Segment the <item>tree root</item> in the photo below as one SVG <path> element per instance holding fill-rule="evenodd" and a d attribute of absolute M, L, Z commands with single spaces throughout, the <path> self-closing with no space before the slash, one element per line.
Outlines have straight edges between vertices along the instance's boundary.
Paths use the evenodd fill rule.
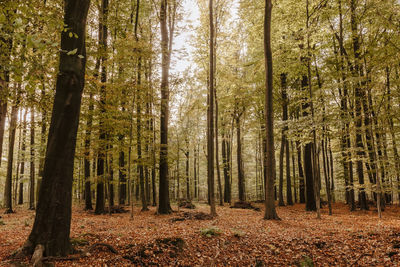
<path fill-rule="evenodd" d="M 32 266 L 36 267 L 40 267 L 44 266 L 43 261 L 43 256 L 45 248 L 43 245 L 39 244 L 35 247 L 35 249 L 33 255 L 31 259 L 31 262 Z"/>

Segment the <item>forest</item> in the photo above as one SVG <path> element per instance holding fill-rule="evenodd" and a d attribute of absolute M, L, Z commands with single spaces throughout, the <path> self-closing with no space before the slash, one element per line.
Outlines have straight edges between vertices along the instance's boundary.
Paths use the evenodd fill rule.
<path fill-rule="evenodd" d="M 381 266 L 400 266 L 400 6 L 399 0 L 56 0 L 0 0 L 0 266 Z"/>

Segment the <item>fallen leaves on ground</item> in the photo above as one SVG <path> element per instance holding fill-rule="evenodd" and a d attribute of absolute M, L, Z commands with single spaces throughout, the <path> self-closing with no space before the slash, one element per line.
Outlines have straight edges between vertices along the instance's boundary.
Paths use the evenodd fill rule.
<path fill-rule="evenodd" d="M 83 257 L 69 261 L 57 260 L 52 262 L 57 266 L 149 266 L 153 265 L 170 266 L 294 266 L 308 266 L 312 263 L 317 266 L 396 266 L 400 264 L 400 208 L 396 206 L 388 207 L 383 214 L 383 219 L 379 220 L 375 211 L 358 211 L 350 213 L 345 205 L 336 203 L 333 207 L 334 216 L 328 216 L 326 208 L 322 210 L 322 219 L 318 220 L 315 213 L 304 211 L 304 204 L 277 208 L 281 221 L 264 221 L 261 212 L 242 209 L 230 209 L 229 206 L 217 207 L 218 216 L 210 220 L 197 220 L 188 213 L 209 212 L 207 205 L 196 204 L 196 211 L 181 210 L 168 215 L 156 215 L 154 207 L 145 212 L 140 212 L 140 207 L 135 207 L 133 220 L 128 213 L 108 215 L 95 215 L 91 212 L 84 211 L 77 204 L 73 209 L 71 236 L 76 249 L 84 251 L 97 243 L 111 245 L 117 253 L 104 246 L 95 246 Z M 18 206 L 16 214 L 2 214 L 0 229 L 0 266 L 6 266 L 11 263 L 5 258 L 22 245 L 30 232 L 34 218 L 34 213 Z M 203 235 L 204 229 L 217 229 L 221 232 L 216 235 Z M 192 219 L 178 220 L 173 218 L 188 218 Z M 253 204 L 261 208 L 261 204 Z"/>

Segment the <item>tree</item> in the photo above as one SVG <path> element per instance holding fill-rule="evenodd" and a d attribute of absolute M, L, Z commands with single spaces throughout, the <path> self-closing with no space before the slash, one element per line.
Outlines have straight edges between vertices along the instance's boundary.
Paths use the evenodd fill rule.
<path fill-rule="evenodd" d="M 215 199 L 214 188 L 214 48 L 214 25 L 213 21 L 214 17 L 213 12 L 213 0 L 209 0 L 209 11 L 210 33 L 210 42 L 209 47 L 210 51 L 209 58 L 209 90 L 208 94 L 207 125 L 207 172 L 208 190 L 209 196 L 210 212 L 212 216 L 216 215 Z"/>
<path fill-rule="evenodd" d="M 99 126 L 100 128 L 99 133 L 99 137 L 100 147 L 98 152 L 97 161 L 97 178 L 98 176 L 97 187 L 95 214 L 101 214 L 105 213 L 105 200 L 104 193 L 105 171 L 105 166 L 107 146 L 106 142 L 107 134 L 105 126 L 106 104 L 106 87 L 105 83 L 107 82 L 107 68 L 106 64 L 107 58 L 107 47 L 108 29 L 107 22 L 108 14 L 108 10 L 109 0 L 102 0 L 101 5 L 100 15 L 99 22 L 99 44 L 101 56 L 101 73 L 100 82 L 101 80 L 100 97 L 99 106 L 102 117 L 100 117 Z"/>
<path fill-rule="evenodd" d="M 276 174 L 275 159 L 274 136 L 273 132 L 274 126 L 273 117 L 274 119 L 273 100 L 273 75 L 272 62 L 271 39 L 271 22 L 272 0 L 266 0 L 265 3 L 264 32 L 264 42 L 265 76 L 266 81 L 265 100 L 266 141 L 266 152 L 264 158 L 264 167 L 266 171 L 265 192 L 265 208 L 264 219 L 270 220 L 271 219 L 279 219 L 279 218 L 276 212 L 274 198 L 274 185 Z"/>
<path fill-rule="evenodd" d="M 59 66 L 59 73 L 57 81 L 46 153 L 43 177 L 35 219 L 31 233 L 20 251 L 21 255 L 32 255 L 35 250 L 37 256 L 33 261 L 40 261 L 43 254 L 47 256 L 64 256 L 71 252 L 70 235 L 73 172 L 76 140 L 79 118 L 81 101 L 84 84 L 84 79 L 86 60 L 85 37 L 86 20 L 90 2 L 89 0 L 66 0 L 64 8 L 64 21 L 65 29 L 61 34 L 61 48 Z M 77 37 L 70 38 L 71 33 Z"/>
<path fill-rule="evenodd" d="M 170 52 L 168 31 L 167 24 L 167 18 L 168 0 L 161 0 L 160 13 L 161 40 L 162 58 L 162 66 L 161 89 L 161 107 L 160 130 L 160 143 L 159 184 L 159 199 L 158 214 L 167 214 L 171 212 L 169 197 L 169 192 L 168 149 L 168 130 L 169 108 L 169 79 L 170 57 Z"/>

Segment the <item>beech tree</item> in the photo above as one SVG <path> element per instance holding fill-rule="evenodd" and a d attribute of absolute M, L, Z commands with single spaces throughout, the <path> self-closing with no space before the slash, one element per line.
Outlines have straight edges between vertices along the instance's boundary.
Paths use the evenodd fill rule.
<path fill-rule="evenodd" d="M 35 265 L 44 256 L 65 256 L 71 252 L 70 235 L 72 192 L 72 187 L 76 138 L 78 127 L 81 99 L 83 90 L 86 59 L 85 37 L 86 22 L 90 1 L 82 0 L 66 0 L 64 4 L 64 29 L 61 34 L 61 46 L 59 72 L 54 101 L 46 154 L 42 184 L 40 189 L 39 198 L 34 224 L 31 233 L 21 250 L 21 254 L 32 255 L 34 251 L 37 257 L 32 259 Z M 71 38 L 70 33 L 76 34 L 76 38 Z"/>
<path fill-rule="evenodd" d="M 274 116 L 272 92 L 273 92 L 273 77 L 272 62 L 271 39 L 271 26 L 272 4 L 271 0 L 266 0 L 265 3 L 264 32 L 264 42 L 265 76 L 265 81 L 266 85 L 265 96 L 266 143 L 266 152 L 264 156 L 264 168 L 266 173 L 265 178 L 265 208 L 264 219 L 279 219 L 275 209 L 274 184 L 276 175 L 275 166 L 275 159 L 274 136 L 273 132 L 274 126 L 274 122 L 273 118 Z"/>

